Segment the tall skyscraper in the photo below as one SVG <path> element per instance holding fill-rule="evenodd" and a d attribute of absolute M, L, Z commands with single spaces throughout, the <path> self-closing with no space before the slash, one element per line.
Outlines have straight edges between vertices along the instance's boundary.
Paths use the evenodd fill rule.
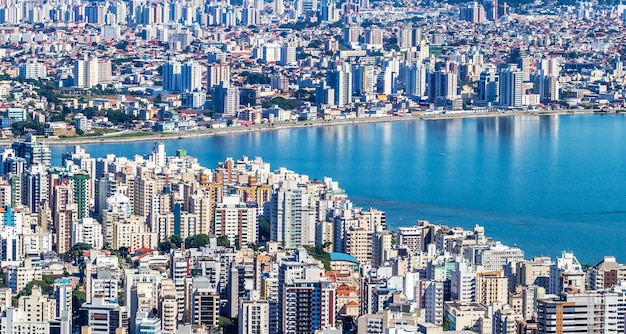
<path fill-rule="evenodd" d="M 343 106 L 351 103 L 352 93 L 352 74 L 349 66 L 344 66 L 337 69 L 331 71 L 327 73 L 327 85 L 334 90 L 334 104 L 338 106 Z"/>
<path fill-rule="evenodd" d="M 355 95 L 362 95 L 374 92 L 375 81 L 374 66 L 370 65 L 358 64 L 360 65 L 353 65 L 352 71 L 353 75 L 352 93 Z"/>
<path fill-rule="evenodd" d="M 332 326 L 336 319 L 336 285 L 327 277 L 323 275 L 324 269 L 318 264 L 311 260 L 304 249 L 298 249 L 293 259 L 287 259 L 282 262 L 279 271 L 278 303 L 279 311 L 279 333 L 311 333 L 326 326 Z"/>
<path fill-rule="evenodd" d="M 248 207 L 245 203 L 241 203 L 238 196 L 225 196 L 222 203 L 218 203 L 215 212 L 215 224 L 213 230 L 216 236 L 227 236 L 230 240 L 231 245 L 239 244 L 240 245 L 246 245 L 250 243 L 255 243 L 257 239 L 257 209 L 254 207 Z"/>
<path fill-rule="evenodd" d="M 484 22 L 486 18 L 484 6 L 475 1 L 464 4 L 459 7 L 459 20 L 472 22 L 475 23 L 479 23 Z"/>
<path fill-rule="evenodd" d="M 499 87 L 500 83 L 498 74 L 495 67 L 491 66 L 484 69 L 480 76 L 478 84 L 478 88 L 477 101 L 482 104 L 488 105 L 489 104 L 497 104 L 499 101 Z"/>
<path fill-rule="evenodd" d="M 294 181 L 284 181 L 276 192 L 272 195 L 270 216 L 271 236 L 271 240 L 275 240 L 284 243 L 287 250 L 306 245 L 313 245 L 315 242 L 315 230 L 314 226 L 315 218 L 315 210 L 311 206 L 311 194 L 309 194 L 304 184 L 298 184 Z"/>
<path fill-rule="evenodd" d="M 408 96 L 413 96 L 422 97 L 426 95 L 426 67 L 418 63 L 415 63 L 411 65 L 404 67 L 405 84 L 405 94 Z"/>
<path fill-rule="evenodd" d="M 34 164 L 28 169 L 27 169 L 22 177 L 22 203 L 30 208 L 34 212 L 39 212 L 40 205 L 48 200 L 48 182 L 47 173 L 44 167 L 38 164 Z"/>
<path fill-rule="evenodd" d="M 510 64 L 500 70 L 500 92 L 499 97 L 501 106 L 517 108 L 522 106 L 523 84 L 523 73 L 516 64 Z"/>
<path fill-rule="evenodd" d="M 78 59 L 74 61 L 73 73 L 74 81 L 74 86 L 80 88 L 92 88 L 99 84 L 100 81 L 99 77 L 100 73 L 99 61 L 95 58 L 88 59 L 86 55 L 82 59 Z"/>
<path fill-rule="evenodd" d="M 243 300 L 239 302 L 239 310 L 238 314 L 239 324 L 239 333 L 262 334 L 269 334 L 269 306 L 268 301 L 250 300 Z"/>
<path fill-rule="evenodd" d="M 151 159 L 155 164 L 156 166 L 161 167 L 165 167 L 166 165 L 166 159 L 165 144 L 162 142 L 156 142 L 153 147 L 151 158 Z"/>
<path fill-rule="evenodd" d="M 89 200 L 90 199 L 89 192 L 89 175 L 86 173 L 77 173 L 71 176 L 71 180 L 73 185 L 74 199 L 74 203 L 76 204 L 77 212 L 77 218 L 81 219 L 89 216 L 89 211 L 90 207 Z"/>
<path fill-rule="evenodd" d="M 56 301 L 56 317 L 61 318 L 64 311 L 72 315 L 72 297 L 73 299 L 72 290 L 72 281 L 68 278 L 59 278 L 54 281 L 54 297 Z"/>
<path fill-rule="evenodd" d="M 27 134 L 24 141 L 16 141 L 12 143 L 12 148 L 15 152 L 15 156 L 25 159 L 27 168 L 33 164 L 37 164 L 41 165 L 45 168 L 50 166 L 51 156 L 50 147 L 44 143 L 38 142 L 36 140 L 36 135 Z"/>
<path fill-rule="evenodd" d="M 202 67 L 199 63 L 195 62 L 188 62 L 182 65 L 181 72 L 181 91 L 190 91 L 188 92 L 198 91 L 202 89 Z"/>
<path fill-rule="evenodd" d="M 457 98 L 458 80 L 456 73 L 447 69 L 445 67 L 441 68 L 429 74 L 428 91 L 428 95 L 429 101 L 434 102 L 436 106 L 443 106 L 449 104 L 453 100 Z"/>
<path fill-rule="evenodd" d="M 182 80 L 181 76 L 182 72 L 182 66 L 179 62 L 173 61 L 169 61 L 163 65 L 162 71 L 163 83 L 163 89 L 167 91 L 177 92 L 182 90 Z"/>
<path fill-rule="evenodd" d="M 535 76 L 534 87 L 534 93 L 539 94 L 541 102 L 546 102 L 555 101 L 559 99 L 560 84 L 557 77 L 552 75 L 546 75 L 546 71 L 544 69 L 540 69 Z"/>
<path fill-rule="evenodd" d="M 498 0 L 483 0 L 483 6 L 485 11 L 486 17 L 486 19 L 492 21 L 496 21 L 498 18 Z"/>
<path fill-rule="evenodd" d="M 213 98 L 214 108 L 216 112 L 225 114 L 226 115 L 236 115 L 239 109 L 240 101 L 239 88 L 235 87 L 230 87 L 230 85 L 224 82 L 213 87 Z"/>
<path fill-rule="evenodd" d="M 220 62 L 213 63 L 208 66 L 207 75 L 207 84 L 209 89 L 211 89 L 215 86 L 220 84 L 224 82 L 229 83 L 230 81 L 230 69 L 229 65 L 225 63 L 220 61 Z"/>

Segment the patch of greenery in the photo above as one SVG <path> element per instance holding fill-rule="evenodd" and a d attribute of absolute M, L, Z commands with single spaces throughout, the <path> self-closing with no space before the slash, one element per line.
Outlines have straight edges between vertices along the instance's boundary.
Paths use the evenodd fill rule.
<path fill-rule="evenodd" d="M 37 286 L 41 288 L 42 295 L 52 295 L 53 291 L 52 283 L 53 281 L 49 283 L 43 280 L 33 280 L 26 285 L 23 289 L 19 291 L 17 295 L 13 297 L 12 302 L 13 306 L 18 306 L 19 298 L 23 296 L 31 296 L 33 287 Z M 49 279 L 46 280 L 49 281 Z"/>
<path fill-rule="evenodd" d="M 159 251 L 166 253 L 169 253 L 172 249 L 176 249 L 180 248 L 182 241 L 181 237 L 177 235 L 173 235 L 164 241 L 159 243 L 158 246 Z"/>
<path fill-rule="evenodd" d="M 204 234 L 199 234 L 192 236 L 185 239 L 185 243 L 186 247 L 191 248 L 198 248 L 203 247 L 209 244 L 210 239 L 208 235 Z"/>
<path fill-rule="evenodd" d="M 330 257 L 330 253 L 326 252 L 324 248 L 325 248 L 324 245 L 317 245 L 315 246 L 305 246 L 305 248 L 312 257 L 320 261 L 321 261 L 324 266 L 325 270 L 331 270 Z"/>
<path fill-rule="evenodd" d="M 278 27 L 285 29 L 290 29 L 298 31 L 305 30 L 303 29 L 309 28 L 316 27 L 320 25 L 320 24 L 319 20 L 318 22 L 299 22 L 282 24 Z"/>
<path fill-rule="evenodd" d="M 89 244 L 85 243 L 75 243 L 77 244 L 73 245 L 71 249 L 64 254 L 63 255 L 64 258 L 68 261 L 74 261 L 81 257 L 82 257 L 83 252 L 92 248 Z"/>
<path fill-rule="evenodd" d="M 430 46 L 429 49 L 429 54 L 433 56 L 438 57 L 442 54 L 443 50 L 444 49 L 440 46 Z"/>
<path fill-rule="evenodd" d="M 266 75 L 261 73 L 244 71 L 240 73 L 241 74 L 239 75 L 245 77 L 244 82 L 244 84 L 269 84 L 270 80 L 269 76 Z"/>
<path fill-rule="evenodd" d="M 12 131 L 15 135 L 20 136 L 24 135 L 26 129 L 31 129 L 35 130 L 36 134 L 39 135 L 43 135 L 44 133 L 45 125 L 42 123 L 37 123 L 30 121 L 20 121 L 12 124 L 11 127 Z"/>
<path fill-rule="evenodd" d="M 265 103 L 265 106 L 268 107 L 275 105 L 284 110 L 291 110 L 296 109 L 299 103 L 297 100 L 282 98 L 284 97 L 275 97 L 270 100 L 269 103 Z"/>
<path fill-rule="evenodd" d="M 230 241 L 227 236 L 218 236 L 217 239 L 217 246 L 228 247 L 226 248 L 231 247 L 230 242 Z"/>
<path fill-rule="evenodd" d="M 348 46 L 342 43 L 341 43 L 339 44 L 338 45 L 338 49 L 341 51 L 347 51 L 352 49 Z"/>
<path fill-rule="evenodd" d="M 270 239 L 270 223 L 265 217 L 261 216 L 259 218 L 259 241 L 262 242 L 269 241 Z"/>

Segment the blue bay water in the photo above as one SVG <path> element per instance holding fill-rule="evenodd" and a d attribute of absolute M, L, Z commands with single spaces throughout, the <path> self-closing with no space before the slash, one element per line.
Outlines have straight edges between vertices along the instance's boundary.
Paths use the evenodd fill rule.
<path fill-rule="evenodd" d="M 560 116 L 526 116 L 375 123 L 281 130 L 166 141 L 166 150 L 173 155 L 177 149 L 186 149 L 189 154 L 198 157 L 201 164 L 211 168 L 226 157 L 260 156 L 275 169 L 282 166 L 314 178 L 333 177 L 356 205 L 381 209 L 387 212 L 388 225 L 392 228 L 414 224 L 417 219 L 425 219 L 435 223 L 471 229 L 476 223 L 485 226 L 487 235 L 525 250 L 527 257 L 538 255 L 556 256 L 563 250 L 573 251 L 582 262 L 595 264 L 605 255 L 615 255 L 618 260 L 626 263 L 626 115 L 564 115 Z M 151 151 L 153 142 L 83 145 L 94 158 L 110 153 L 122 156 L 144 155 Z M 52 148 L 55 163 L 60 163 L 60 155 L 72 147 L 59 145 Z"/>

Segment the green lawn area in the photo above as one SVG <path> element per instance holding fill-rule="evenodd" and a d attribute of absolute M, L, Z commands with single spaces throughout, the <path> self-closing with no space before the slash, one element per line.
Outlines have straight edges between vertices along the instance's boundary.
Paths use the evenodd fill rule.
<path fill-rule="evenodd" d="M 444 49 L 440 46 L 430 46 L 429 49 L 429 54 L 434 56 L 437 57 L 441 55 L 443 50 Z"/>
<path fill-rule="evenodd" d="M 96 135 L 101 134 L 108 134 L 113 133 L 120 132 L 119 130 L 110 128 L 94 128 L 96 129 L 92 129 L 94 134 Z"/>
<path fill-rule="evenodd" d="M 117 138 L 138 137 L 149 136 L 155 135 L 158 135 L 158 133 L 154 132 L 135 132 L 131 133 L 126 133 L 119 136 L 113 136 Z"/>

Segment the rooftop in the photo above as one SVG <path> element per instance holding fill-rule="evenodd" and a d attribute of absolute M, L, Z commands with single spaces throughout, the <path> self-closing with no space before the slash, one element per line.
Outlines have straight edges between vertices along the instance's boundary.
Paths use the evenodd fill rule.
<path fill-rule="evenodd" d="M 343 261 L 352 262 L 358 264 L 359 260 L 349 254 L 336 252 L 330 252 L 330 260 L 333 261 Z"/>

